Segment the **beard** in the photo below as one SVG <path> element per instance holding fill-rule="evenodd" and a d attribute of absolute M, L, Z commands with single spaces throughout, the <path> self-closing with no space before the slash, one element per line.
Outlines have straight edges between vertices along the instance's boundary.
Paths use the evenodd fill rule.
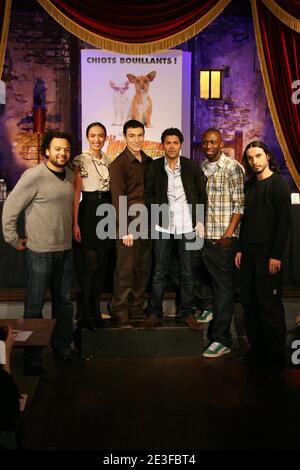
<path fill-rule="evenodd" d="M 52 159 L 48 160 L 54 165 L 57 167 L 62 168 L 64 168 L 67 164 L 69 160 L 67 159 L 63 161 L 57 160 L 59 159 L 51 160 Z"/>

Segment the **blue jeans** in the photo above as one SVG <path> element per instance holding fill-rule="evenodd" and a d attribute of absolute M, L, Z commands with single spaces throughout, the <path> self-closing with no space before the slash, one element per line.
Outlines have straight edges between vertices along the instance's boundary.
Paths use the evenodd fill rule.
<path fill-rule="evenodd" d="M 73 339 L 73 307 L 70 300 L 72 277 L 73 257 L 72 250 L 59 251 L 55 252 L 34 252 L 27 248 L 26 253 L 26 290 L 24 316 L 27 319 L 42 318 L 42 310 L 44 305 L 46 289 L 50 286 L 52 302 L 52 317 L 56 319 L 56 323 L 51 336 L 51 344 L 55 354 L 65 354 L 70 348 L 70 344 Z M 41 361 L 40 356 L 43 348 L 35 347 L 33 348 L 25 348 L 24 355 L 24 365 L 29 366 L 38 365 Z"/>
<path fill-rule="evenodd" d="M 182 237 L 178 236 L 170 235 L 170 239 L 164 239 L 160 234 L 160 239 L 154 240 L 154 249 L 155 263 L 152 284 L 152 289 L 150 305 L 148 312 L 156 315 L 160 318 L 163 314 L 162 305 L 164 292 L 165 292 L 171 260 L 174 243 L 177 249 L 179 264 L 179 281 L 180 285 L 181 313 L 183 319 L 193 312 L 194 283 L 193 279 L 192 258 L 191 251 L 186 249 L 186 241 L 192 242 L 190 238 L 187 239 L 183 233 Z"/>

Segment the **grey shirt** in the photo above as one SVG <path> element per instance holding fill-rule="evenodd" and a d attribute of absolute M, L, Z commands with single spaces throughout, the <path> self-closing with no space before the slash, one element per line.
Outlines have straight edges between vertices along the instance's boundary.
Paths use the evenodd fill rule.
<path fill-rule="evenodd" d="M 16 248 L 20 243 L 20 239 L 17 231 L 17 221 L 21 212 L 25 209 L 25 235 L 27 239 L 27 246 L 30 250 L 38 252 L 47 252 L 60 251 L 71 249 L 72 245 L 72 223 L 74 190 L 72 169 L 66 168 L 66 178 L 62 181 L 49 170 L 45 164 L 41 164 L 24 172 L 17 184 L 4 203 L 2 221 L 3 233 L 5 241 Z"/>

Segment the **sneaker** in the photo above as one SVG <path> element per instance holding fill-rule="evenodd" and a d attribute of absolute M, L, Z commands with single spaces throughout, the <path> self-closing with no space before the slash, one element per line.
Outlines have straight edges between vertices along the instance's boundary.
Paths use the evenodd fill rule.
<path fill-rule="evenodd" d="M 213 313 L 212 309 L 207 309 L 200 313 L 196 313 L 195 316 L 196 321 L 201 323 L 205 323 L 210 322 L 213 318 Z"/>
<path fill-rule="evenodd" d="M 231 352 L 231 349 L 225 346 L 218 342 L 214 342 L 204 351 L 203 356 L 204 357 L 209 358 L 213 358 L 223 356 L 221 355 L 227 354 Z"/>

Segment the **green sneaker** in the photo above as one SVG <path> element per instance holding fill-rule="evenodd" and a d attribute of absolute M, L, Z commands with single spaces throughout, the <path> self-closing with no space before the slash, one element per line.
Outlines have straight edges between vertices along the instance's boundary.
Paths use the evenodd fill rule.
<path fill-rule="evenodd" d="M 204 323 L 210 322 L 213 318 L 213 313 L 212 309 L 208 309 L 206 310 L 205 310 L 201 313 L 195 314 L 195 318 L 197 322 Z"/>
<path fill-rule="evenodd" d="M 218 342 L 214 342 L 204 351 L 203 356 L 203 357 L 210 358 L 214 358 L 219 357 L 225 354 L 227 354 L 231 352 L 231 349 L 225 346 Z"/>

